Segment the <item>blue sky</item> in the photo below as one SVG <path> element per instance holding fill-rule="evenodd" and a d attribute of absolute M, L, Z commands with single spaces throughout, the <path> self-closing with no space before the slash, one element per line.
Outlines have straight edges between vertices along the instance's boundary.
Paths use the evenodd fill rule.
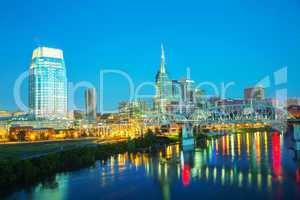
<path fill-rule="evenodd" d="M 16 110 L 13 93 L 14 82 L 21 73 L 28 69 L 33 49 L 40 45 L 59 48 L 63 48 L 69 81 L 75 84 L 81 81 L 89 81 L 99 89 L 99 76 L 100 70 L 109 69 L 116 69 L 124 71 L 130 75 L 136 86 L 144 81 L 154 81 L 155 75 L 159 67 L 161 41 L 165 45 L 167 69 L 172 79 L 176 79 L 185 75 L 187 66 L 191 69 L 192 78 L 197 82 L 210 81 L 218 86 L 223 82 L 235 81 L 235 85 L 228 90 L 227 96 L 238 98 L 243 96 L 243 88 L 254 84 L 264 77 L 285 66 L 288 66 L 288 83 L 277 87 L 288 88 L 288 96 L 299 96 L 300 86 L 298 80 L 300 69 L 300 0 L 260 0 L 188 1 L 146 1 L 138 0 L 114 1 L 88 0 L 68 1 L 64 0 L 56 1 L 45 1 L 29 0 L 25 1 L 9 0 L 0 0 L 0 63 L 2 71 L 2 76 L 0 80 L 0 109 Z M 124 78 L 113 75 L 105 77 L 104 107 L 115 108 L 118 101 L 128 98 L 127 82 Z M 76 102 L 80 108 L 83 104 L 83 91 L 79 90 L 76 94 Z M 27 102 L 27 87 L 25 83 L 21 92 L 25 103 Z M 272 96 L 276 88 L 267 89 L 268 96 Z M 143 93 L 154 92 L 149 88 L 145 88 Z"/>

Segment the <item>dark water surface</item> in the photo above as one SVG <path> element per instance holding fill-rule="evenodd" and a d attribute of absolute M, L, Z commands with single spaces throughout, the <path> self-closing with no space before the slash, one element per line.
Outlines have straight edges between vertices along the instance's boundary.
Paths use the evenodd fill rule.
<path fill-rule="evenodd" d="M 64 174 L 57 175 L 53 182 L 36 186 L 30 190 L 17 192 L 8 197 L 8 199 L 93 199 L 109 200 L 122 199 L 139 200 L 158 199 L 227 199 L 231 198 L 256 199 L 300 199 L 300 166 L 293 160 L 294 152 L 288 148 L 292 145 L 290 137 L 277 133 L 257 132 L 255 133 L 240 134 L 224 136 L 218 139 L 206 140 L 206 147 L 201 147 L 189 152 L 182 152 L 178 144 L 171 146 L 152 155 L 140 153 L 134 154 L 122 154 L 112 157 L 105 162 L 98 162 L 94 167 Z"/>

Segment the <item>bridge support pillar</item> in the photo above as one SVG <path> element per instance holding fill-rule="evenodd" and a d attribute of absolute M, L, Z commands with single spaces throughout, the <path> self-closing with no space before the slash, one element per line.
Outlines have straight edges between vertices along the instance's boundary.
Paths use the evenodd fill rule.
<path fill-rule="evenodd" d="M 295 150 L 296 159 L 300 159 L 300 124 L 296 124 L 294 125 L 293 126 L 293 138 L 295 142 L 294 148 Z"/>
<path fill-rule="evenodd" d="M 194 137 L 193 134 L 193 126 L 191 124 L 187 123 L 185 123 L 182 129 L 182 146 L 183 150 L 190 150 L 194 149 L 195 143 Z"/>

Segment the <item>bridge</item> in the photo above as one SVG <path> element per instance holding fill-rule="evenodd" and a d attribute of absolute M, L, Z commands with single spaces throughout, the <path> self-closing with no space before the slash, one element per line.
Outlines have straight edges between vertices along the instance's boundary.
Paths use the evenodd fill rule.
<path fill-rule="evenodd" d="M 181 124 L 183 128 L 182 129 L 182 144 L 183 148 L 195 145 L 194 144 L 193 128 L 198 125 L 203 126 L 203 125 L 224 124 L 255 124 L 260 123 L 271 126 L 276 127 L 283 130 L 287 123 L 288 117 L 287 111 L 275 107 L 267 103 L 260 102 L 254 103 L 251 102 L 246 104 L 224 105 L 210 107 L 201 109 L 196 107 L 192 105 L 181 105 L 172 107 L 171 111 L 165 112 L 151 112 L 145 113 L 143 117 L 143 121 L 144 125 L 157 126 L 162 125 Z"/>

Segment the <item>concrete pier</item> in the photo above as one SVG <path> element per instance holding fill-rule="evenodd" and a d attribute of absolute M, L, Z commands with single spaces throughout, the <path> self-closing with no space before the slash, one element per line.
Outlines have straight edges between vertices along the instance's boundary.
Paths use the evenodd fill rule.
<path fill-rule="evenodd" d="M 182 147 L 184 151 L 189 150 L 190 150 L 194 149 L 195 143 L 194 137 L 193 134 L 193 126 L 191 124 L 185 123 L 187 124 L 184 124 L 182 131 Z"/>
<path fill-rule="evenodd" d="M 294 147 L 295 151 L 296 159 L 300 160 L 300 124 L 294 124 L 293 127 L 293 136 L 294 142 L 295 140 Z"/>

